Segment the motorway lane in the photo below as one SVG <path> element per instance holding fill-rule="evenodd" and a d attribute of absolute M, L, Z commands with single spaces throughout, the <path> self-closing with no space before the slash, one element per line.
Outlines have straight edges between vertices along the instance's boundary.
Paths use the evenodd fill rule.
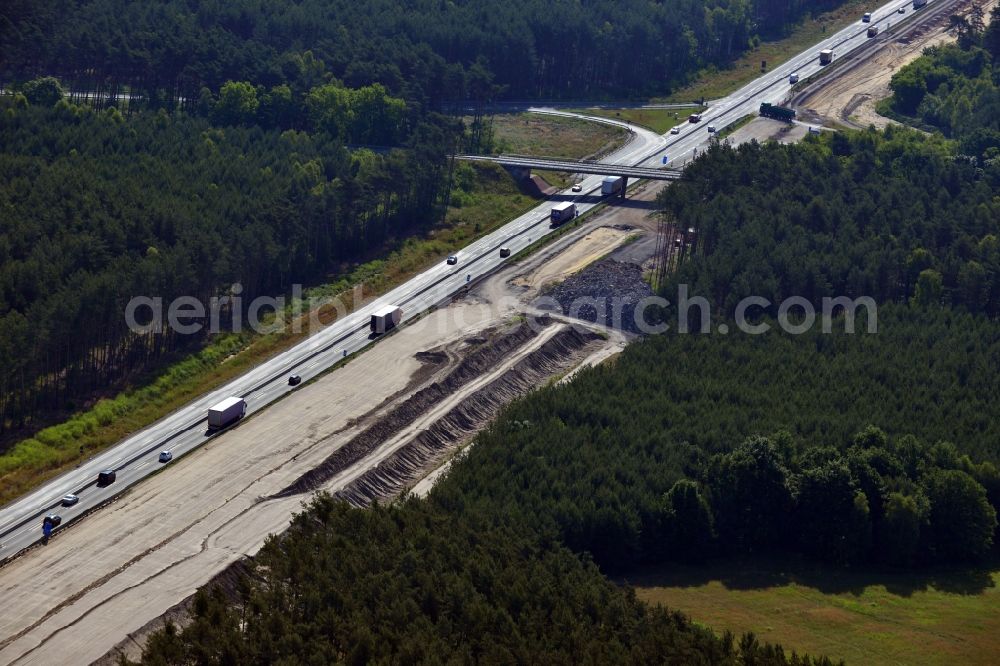
<path fill-rule="evenodd" d="M 206 419 L 207 408 L 232 394 L 246 398 L 248 417 L 289 392 L 287 376 L 297 373 L 306 381 L 320 374 L 338 361 L 370 344 L 368 321 L 372 312 L 385 304 L 397 304 L 404 308 L 403 323 L 443 301 L 464 287 L 466 283 L 490 272 L 503 262 L 498 253 L 499 247 L 506 246 L 515 254 L 551 231 L 547 220 L 551 203 L 546 203 L 471 244 L 458 253 L 458 266 L 449 266 L 442 262 L 271 360 L 264 363 L 222 388 L 200 398 L 103 453 L 0 510 L 0 558 L 8 558 L 41 539 L 42 517 L 51 511 L 62 516 L 61 530 L 74 520 L 162 466 L 157 460 L 160 450 L 171 450 L 175 459 L 207 442 Z M 608 158 L 610 162 L 631 164 L 664 145 L 663 138 L 648 130 L 633 129 L 631 140 Z M 96 487 L 97 473 L 103 469 L 116 469 L 118 478 L 115 483 L 105 488 Z M 77 494 L 81 500 L 75 507 L 59 507 L 60 497 L 69 493 Z M 600 175 L 585 179 L 582 196 L 600 188 Z M 581 213 L 592 208 L 597 203 L 580 203 Z M 599 118 L 604 123 L 626 127 L 626 123 Z"/>
<path fill-rule="evenodd" d="M 155 461 L 160 450 L 169 449 L 178 457 L 206 442 L 205 415 L 209 406 L 232 394 L 246 398 L 249 416 L 290 391 L 286 381 L 289 374 L 300 374 L 305 381 L 319 374 L 344 357 L 371 344 L 366 325 L 372 311 L 388 303 L 404 307 L 404 322 L 448 298 L 471 280 L 487 274 L 502 262 L 496 250 L 507 245 L 515 254 L 549 232 L 548 213 L 552 203 L 545 203 L 460 251 L 458 266 L 437 265 L 280 355 L 264 363 L 224 387 L 201 397 L 80 466 L 0 509 L 0 559 L 8 558 L 41 539 L 41 519 L 48 512 L 58 512 L 63 518 L 61 529 L 90 509 L 102 503 L 161 466 Z M 910 0 L 895 0 L 874 11 L 871 24 L 858 21 L 710 106 L 698 124 L 683 123 L 681 134 L 663 137 L 625 123 L 591 116 L 594 121 L 631 128 L 634 139 L 604 160 L 610 163 L 657 167 L 665 154 L 672 166 L 683 166 L 701 152 L 711 137 L 706 128 L 711 124 L 719 130 L 758 109 L 760 102 L 779 102 L 790 93 L 789 74 L 796 73 L 803 79 L 819 71 L 818 52 L 828 47 L 835 51 L 835 59 L 866 43 L 868 25 L 878 25 L 882 29 L 905 18 L 895 12 L 900 7 L 907 7 L 907 17 L 913 13 Z M 578 197 L 581 214 L 598 204 L 585 200 L 600 188 L 601 176 L 589 176 L 582 181 L 584 191 L 576 195 L 566 190 L 562 195 Z M 108 468 L 118 470 L 118 482 L 106 488 L 96 488 L 97 471 Z M 59 499 L 68 492 L 81 496 L 76 507 L 59 508 Z M 560 115 L 578 115 L 559 111 L 538 109 L 542 112 Z"/>

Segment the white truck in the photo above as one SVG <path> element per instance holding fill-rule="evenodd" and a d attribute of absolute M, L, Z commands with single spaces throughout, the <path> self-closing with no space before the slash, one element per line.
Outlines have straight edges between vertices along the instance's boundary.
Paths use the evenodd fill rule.
<path fill-rule="evenodd" d="M 562 202 L 552 207 L 550 217 L 552 226 L 556 226 L 575 217 L 577 213 L 576 203 L 572 202 Z"/>
<path fill-rule="evenodd" d="M 820 64 L 825 65 L 832 63 L 834 57 L 834 53 L 831 49 L 820 50 L 819 58 Z"/>
<path fill-rule="evenodd" d="M 602 181 L 601 191 L 602 195 L 606 195 L 615 194 L 621 191 L 624 184 L 624 178 L 620 176 L 607 176 Z"/>
<path fill-rule="evenodd" d="M 401 320 L 403 312 L 400 307 L 393 305 L 388 305 L 381 308 L 371 315 L 370 326 L 372 333 L 376 335 L 381 335 L 398 325 Z"/>
<path fill-rule="evenodd" d="M 238 420 L 244 416 L 246 411 L 246 403 L 244 399 L 237 397 L 230 397 L 217 404 L 209 408 L 208 413 L 208 426 L 209 430 L 218 430 L 224 428 Z"/>

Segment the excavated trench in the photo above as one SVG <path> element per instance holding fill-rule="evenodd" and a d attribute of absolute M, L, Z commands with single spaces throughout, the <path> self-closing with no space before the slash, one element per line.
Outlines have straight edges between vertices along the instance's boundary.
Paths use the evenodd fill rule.
<path fill-rule="evenodd" d="M 422 476 L 426 468 L 435 466 L 448 451 L 472 435 L 497 415 L 503 406 L 536 387 L 545 380 L 572 367 L 584 356 L 590 353 L 597 342 L 604 339 L 593 333 L 583 333 L 573 327 L 558 333 L 498 378 L 473 393 L 429 428 L 421 432 L 380 464 L 365 473 L 335 495 L 356 506 L 364 507 L 376 500 L 391 497 Z"/>
<path fill-rule="evenodd" d="M 280 498 L 313 491 L 341 472 L 370 454 L 387 439 L 415 421 L 419 416 L 491 368 L 515 351 L 537 337 L 541 329 L 553 323 L 549 317 L 535 319 L 536 325 L 520 324 L 512 331 L 498 337 L 488 344 L 484 344 L 464 358 L 444 380 L 433 383 L 418 391 L 397 407 L 335 451 L 317 467 L 305 473 L 295 481 L 271 497 Z"/>

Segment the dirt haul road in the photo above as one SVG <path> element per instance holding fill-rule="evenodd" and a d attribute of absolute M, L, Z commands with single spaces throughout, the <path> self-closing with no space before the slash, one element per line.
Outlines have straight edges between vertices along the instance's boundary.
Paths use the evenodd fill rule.
<path fill-rule="evenodd" d="M 389 496 L 423 476 L 446 459 L 508 401 L 553 377 L 565 374 L 587 359 L 598 359 L 622 348 L 624 336 L 580 333 L 556 320 L 512 341 L 512 318 L 536 292 L 510 283 L 518 275 L 536 273 L 548 261 L 558 259 L 565 273 L 615 245 L 606 240 L 625 236 L 597 230 L 618 218 L 640 222 L 639 233 L 649 233 L 648 210 L 629 202 L 596 215 L 545 250 L 471 288 L 468 295 L 396 331 L 374 347 L 175 462 L 62 533 L 0 569 L 0 664 L 89 663 L 117 645 L 129 645 L 132 656 L 138 656 L 139 644 L 129 638 L 234 562 L 258 551 L 268 534 L 282 532 L 309 493 L 282 493 L 350 446 L 345 469 L 333 468 L 311 487 L 337 493 L 360 505 L 374 496 Z M 419 396 L 437 391 L 445 393 L 424 412 L 412 409 Z M 399 432 L 366 438 L 365 432 L 388 422 L 401 424 Z M 502 358 L 484 359 L 471 370 L 466 360 L 496 349 L 504 350 Z M 602 242 L 575 243 L 588 235 Z"/>
<path fill-rule="evenodd" d="M 892 94 L 889 85 L 892 76 L 904 66 L 919 57 L 925 48 L 955 41 L 956 35 L 949 31 L 950 14 L 944 14 L 933 21 L 913 30 L 906 29 L 898 35 L 890 33 L 876 38 L 889 40 L 878 51 L 859 65 L 829 79 L 805 98 L 797 100 L 796 105 L 804 119 L 856 128 L 866 128 L 872 124 L 879 129 L 896 122 L 877 113 L 875 105 Z M 967 16 L 972 6 L 972 0 L 959 0 L 952 13 Z M 992 8 L 996 4 L 995 0 L 983 5 L 988 20 Z"/>

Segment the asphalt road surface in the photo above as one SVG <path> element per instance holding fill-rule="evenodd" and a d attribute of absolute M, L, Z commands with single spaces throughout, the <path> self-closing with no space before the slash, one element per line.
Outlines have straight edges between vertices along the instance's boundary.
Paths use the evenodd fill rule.
<path fill-rule="evenodd" d="M 74 519 L 111 498 L 162 466 L 157 460 L 160 450 L 170 450 L 175 460 L 212 439 L 206 432 L 206 410 L 227 396 L 243 396 L 250 416 L 289 392 L 288 375 L 299 374 L 304 382 L 328 369 L 333 364 L 372 343 L 367 323 L 373 311 L 389 303 L 404 308 L 403 323 L 447 299 L 471 281 L 491 272 L 505 260 L 499 256 L 499 247 L 509 247 L 514 254 L 552 231 L 549 222 L 550 203 L 545 203 L 460 251 L 455 267 L 443 263 L 430 269 L 216 391 L 198 399 L 65 474 L 0 509 L 0 560 L 7 559 L 42 539 L 42 518 L 49 513 L 58 513 L 63 521 L 56 531 L 68 529 Z M 682 123 L 680 134 L 663 136 L 632 126 L 632 140 L 605 160 L 609 163 L 648 166 L 661 165 L 665 156 L 670 166 L 682 166 L 698 154 L 712 137 L 708 127 L 719 129 L 757 110 L 761 102 L 779 102 L 790 93 L 789 74 L 796 73 L 803 79 L 821 70 L 817 56 L 821 49 L 832 48 L 837 58 L 866 43 L 867 25 L 885 26 L 905 18 L 895 12 L 901 6 L 911 13 L 911 2 L 895 0 L 873 12 L 872 24 L 857 22 L 802 53 L 725 98 L 718 100 L 704 113 L 700 123 Z M 599 192 L 601 176 L 588 176 L 582 181 L 583 191 L 577 194 L 566 190 L 555 199 L 576 198 L 581 214 L 600 203 L 594 195 Z M 116 482 L 102 489 L 96 486 L 98 471 L 112 468 L 118 473 Z M 78 505 L 61 508 L 60 499 L 69 492 L 80 497 Z M 595 117 L 595 121 L 624 126 L 629 124 Z M 537 110 L 548 114 L 575 115 L 553 110 Z"/>

